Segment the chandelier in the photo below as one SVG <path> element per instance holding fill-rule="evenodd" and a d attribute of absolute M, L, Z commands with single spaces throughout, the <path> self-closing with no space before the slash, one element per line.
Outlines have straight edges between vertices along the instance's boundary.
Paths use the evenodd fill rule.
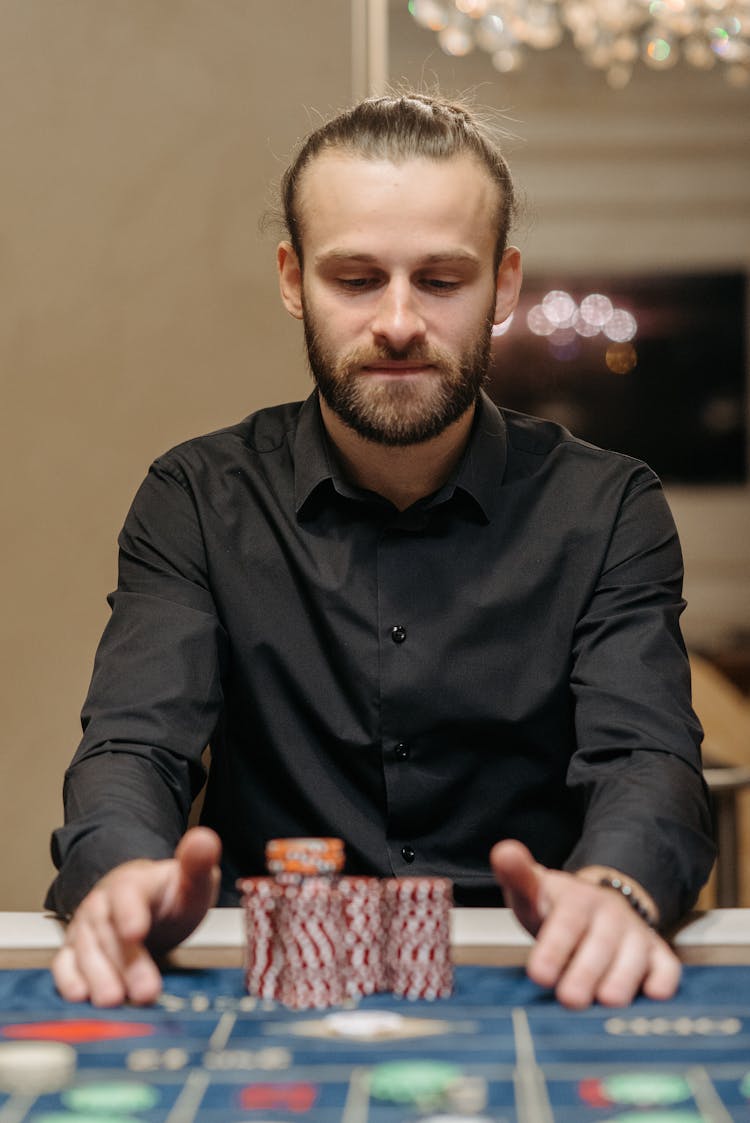
<path fill-rule="evenodd" d="M 493 66 L 503 74 L 519 69 L 526 48 L 547 49 L 557 46 L 567 31 L 588 64 L 605 72 L 609 84 L 616 89 L 626 85 L 638 60 L 657 70 L 669 69 L 682 59 L 698 69 L 720 68 L 731 84 L 742 87 L 750 85 L 750 0 L 409 0 L 408 9 L 417 23 L 436 32 L 441 48 L 451 56 L 464 56 L 477 46 L 490 54 Z"/>

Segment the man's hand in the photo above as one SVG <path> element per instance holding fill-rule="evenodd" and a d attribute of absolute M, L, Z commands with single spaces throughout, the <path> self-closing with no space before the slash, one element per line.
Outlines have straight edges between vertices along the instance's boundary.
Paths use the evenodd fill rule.
<path fill-rule="evenodd" d="M 79 905 L 68 926 L 64 945 L 53 959 L 52 972 L 60 995 L 71 1001 L 90 1000 L 95 1006 L 114 1006 L 126 1001 L 141 1005 L 155 1001 L 162 987 L 161 974 L 152 956 L 174 947 L 192 932 L 218 897 L 221 845 L 218 836 L 208 828 L 197 827 L 187 831 L 178 845 L 173 859 L 159 861 L 137 860 L 122 864 L 103 877 Z"/>
<path fill-rule="evenodd" d="M 618 893 L 586 880 L 587 870 L 574 874 L 551 870 L 535 862 L 527 848 L 519 842 L 508 840 L 494 845 L 490 857 L 493 872 L 517 918 L 537 940 L 527 963 L 527 975 L 541 986 L 553 988 L 560 1002 L 571 1008 L 586 1008 L 595 1000 L 610 1006 L 628 1005 L 639 991 L 654 999 L 668 999 L 676 992 L 681 972 L 679 961 L 664 940 L 650 928 Z"/>

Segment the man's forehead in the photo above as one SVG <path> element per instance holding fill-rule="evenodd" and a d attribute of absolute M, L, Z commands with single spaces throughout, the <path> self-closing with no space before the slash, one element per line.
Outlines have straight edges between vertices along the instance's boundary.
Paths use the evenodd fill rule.
<path fill-rule="evenodd" d="M 431 215 L 435 223 L 456 228 L 462 223 L 489 227 L 494 232 L 500 189 L 486 169 L 473 154 L 463 153 L 442 159 L 411 157 L 402 160 L 375 158 L 346 150 L 326 150 L 311 161 L 298 183 L 297 210 L 302 236 L 320 232 L 322 224 L 330 235 L 335 236 L 335 229 L 353 218 L 355 223 L 377 224 L 379 215 L 390 220 L 396 214 L 405 222 L 410 215 L 422 226 Z"/>
<path fill-rule="evenodd" d="M 443 158 L 415 155 L 401 158 L 397 156 L 376 156 L 350 149 L 330 147 L 324 150 L 312 158 L 303 170 L 298 183 L 298 191 L 304 192 L 305 187 L 320 181 L 329 183 L 347 179 L 358 175 L 366 177 L 375 170 L 387 173 L 389 169 L 402 178 L 421 177 L 426 173 L 439 177 L 443 174 L 453 177 L 457 175 L 494 191 L 500 190 L 488 170 L 472 152 L 461 152 Z"/>

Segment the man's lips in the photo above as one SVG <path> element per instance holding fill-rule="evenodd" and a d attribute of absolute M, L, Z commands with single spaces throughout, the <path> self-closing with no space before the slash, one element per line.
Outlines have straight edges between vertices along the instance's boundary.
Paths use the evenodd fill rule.
<path fill-rule="evenodd" d="M 420 374 L 434 369 L 434 364 L 426 360 L 410 360 L 408 361 L 384 361 L 364 364 L 361 368 L 362 373 L 390 376 L 404 376 Z"/>

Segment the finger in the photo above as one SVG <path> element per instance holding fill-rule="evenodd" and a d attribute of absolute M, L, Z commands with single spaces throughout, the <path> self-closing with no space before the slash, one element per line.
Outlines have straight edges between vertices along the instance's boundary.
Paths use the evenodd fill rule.
<path fill-rule="evenodd" d="M 141 881 L 135 883 L 124 877 L 112 882 L 110 891 L 113 926 L 119 939 L 120 946 L 112 952 L 118 965 L 124 983 L 127 999 L 139 1005 L 148 1004 L 156 1000 L 162 990 L 162 980 L 160 971 L 145 947 L 145 941 L 152 926 L 152 913 L 147 894 L 147 884 Z M 165 872 L 159 867 L 154 867 L 153 875 L 149 879 L 155 889 L 165 878 Z"/>
<path fill-rule="evenodd" d="M 95 1004 L 109 1006 L 130 1000 L 140 1005 L 154 1001 L 161 990 L 161 974 L 144 946 L 144 939 L 151 926 L 151 898 L 158 895 L 160 887 L 166 879 L 166 871 L 161 864 L 145 863 L 109 875 L 83 901 L 67 932 L 67 943 L 72 954 L 62 958 L 64 996 L 80 995 L 90 998 Z"/>
<path fill-rule="evenodd" d="M 542 876 L 546 871 L 544 867 L 536 863 L 528 848 L 516 840 L 504 840 L 494 846 L 490 854 L 490 863 L 496 880 L 503 890 L 508 903 L 514 910 L 519 919 L 534 935 L 546 914 L 548 904 L 542 892 Z"/>
<path fill-rule="evenodd" d="M 145 922 L 146 931 L 150 926 L 150 912 L 141 878 L 135 885 L 127 878 L 116 876 L 107 878 L 90 894 L 81 907 L 81 916 L 76 918 L 76 925 L 87 924 L 91 929 L 102 953 L 124 983 L 125 967 L 142 944 L 142 939 L 125 937 L 121 929 L 122 924 L 127 928 L 132 925 L 127 911 L 131 908 L 136 911 L 136 921 L 141 927 L 144 919 L 137 915 L 139 910 L 145 910 L 148 917 Z M 133 926 L 134 933 L 140 929 Z"/>
<path fill-rule="evenodd" d="M 106 1007 L 122 1004 L 125 997 L 125 988 L 121 973 L 100 942 L 101 925 L 96 927 L 82 918 L 77 920 L 73 939 L 70 945 L 75 954 L 77 966 L 86 983 L 92 1005 Z"/>
<path fill-rule="evenodd" d="M 159 883 L 165 880 L 164 873 L 155 866 L 153 874 L 150 878 L 145 872 L 137 881 L 125 876 L 113 877 L 108 888 L 108 893 L 110 904 L 111 922 L 118 937 L 126 945 L 142 944 L 149 932 L 152 924 L 152 898 L 156 893 Z"/>
<path fill-rule="evenodd" d="M 557 999 L 570 1009 L 585 1009 L 594 1001 L 599 989 L 618 957 L 622 940 L 622 928 L 606 913 L 594 913 L 588 929 L 584 927 L 577 946 L 571 948 L 567 943 L 561 949 L 558 935 L 549 937 L 557 941 L 549 956 L 548 965 L 550 973 L 557 968 L 558 976 L 555 986 Z M 640 985 L 647 957 L 644 952 L 640 963 L 641 973 L 635 986 Z M 562 958 L 567 951 L 568 961 L 562 964 Z"/>
<path fill-rule="evenodd" d="M 87 982 L 78 968 L 74 949 L 66 944 L 54 956 L 51 966 L 51 970 L 56 987 L 61 996 L 68 1001 L 75 1002 L 84 1002 L 89 996 L 89 990 Z"/>
<path fill-rule="evenodd" d="M 599 910 L 586 937 L 572 958 L 557 987 L 557 996 L 564 1005 L 576 1009 L 587 1008 L 595 999 L 607 1006 L 624 1006 L 629 1004 L 640 990 L 647 973 L 655 937 L 648 927 L 635 917 L 618 917 Z"/>
<path fill-rule="evenodd" d="M 582 904 L 578 895 L 559 897 L 552 907 L 538 933 L 536 943 L 531 952 L 527 964 L 527 973 L 532 980 L 544 987 L 557 987 L 567 966 L 586 933 L 590 918 L 587 908 Z"/>
<path fill-rule="evenodd" d="M 656 938 L 646 925 L 639 922 L 625 933 L 609 968 L 602 978 L 596 992 L 596 997 L 603 1005 L 620 1007 L 629 1005 L 641 989 L 649 970 L 649 965 L 654 949 Z"/>
<path fill-rule="evenodd" d="M 649 969 L 643 984 L 643 991 L 646 996 L 653 999 L 664 1000 L 671 998 L 676 993 L 681 979 L 682 967 L 676 955 L 665 941 L 656 936 L 651 956 Z"/>
<path fill-rule="evenodd" d="M 143 936 L 150 927 L 149 893 L 158 882 L 159 866 L 147 864 L 135 871 L 129 870 L 127 876 L 118 872 L 102 881 L 82 903 L 69 930 L 68 938 L 75 950 L 79 967 L 89 985 L 92 1001 L 102 1005 L 113 1005 L 130 998 L 141 1003 L 153 1000 L 161 986 L 159 973 L 143 946 Z M 137 871 L 136 880 L 131 876 Z"/>
<path fill-rule="evenodd" d="M 147 1005 L 156 1001 L 162 990 L 163 982 L 161 973 L 157 965 L 145 947 L 141 945 L 133 947 L 127 955 L 122 972 L 126 995 L 127 999 L 137 1005 Z"/>

